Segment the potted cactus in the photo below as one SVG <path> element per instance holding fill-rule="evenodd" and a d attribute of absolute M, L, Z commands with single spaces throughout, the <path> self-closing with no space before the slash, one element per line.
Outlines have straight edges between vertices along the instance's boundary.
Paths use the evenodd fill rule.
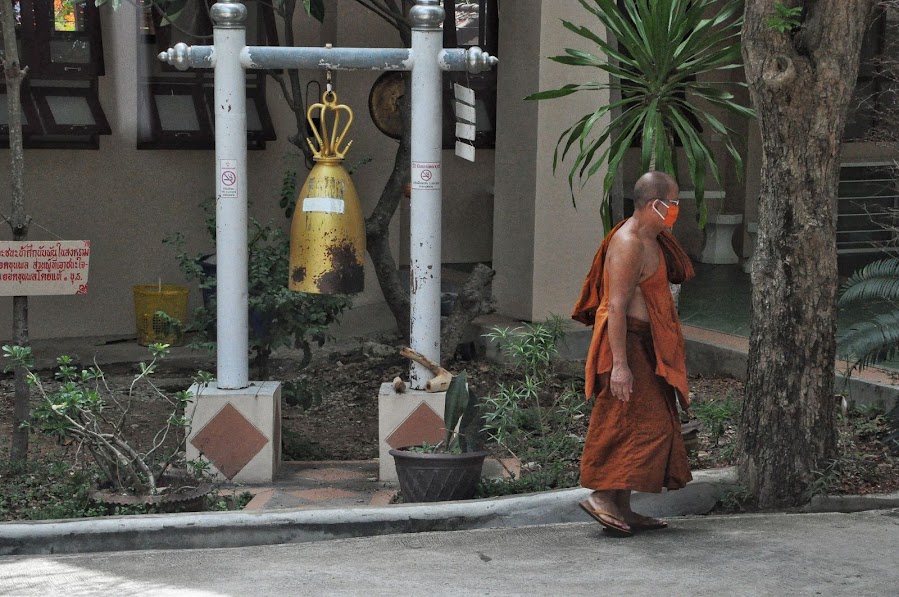
<path fill-rule="evenodd" d="M 433 502 L 469 499 L 473 497 L 480 479 L 483 465 L 487 452 L 481 449 L 479 401 L 468 386 L 466 372 L 452 377 L 446 392 L 444 415 L 445 439 L 433 446 L 425 444 L 389 450 L 395 462 L 402 497 L 405 502 Z"/>

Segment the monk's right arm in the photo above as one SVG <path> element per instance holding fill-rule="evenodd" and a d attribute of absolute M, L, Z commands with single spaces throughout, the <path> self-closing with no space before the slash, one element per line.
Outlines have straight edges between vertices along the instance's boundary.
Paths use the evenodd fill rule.
<path fill-rule="evenodd" d="M 610 379 L 612 395 L 623 401 L 629 400 L 633 387 L 633 376 L 629 367 L 626 348 L 626 339 L 627 329 L 626 316 L 640 276 L 643 259 L 643 245 L 639 240 L 623 238 L 608 249 L 607 266 L 609 273 L 609 306 L 607 329 L 613 364 Z"/>

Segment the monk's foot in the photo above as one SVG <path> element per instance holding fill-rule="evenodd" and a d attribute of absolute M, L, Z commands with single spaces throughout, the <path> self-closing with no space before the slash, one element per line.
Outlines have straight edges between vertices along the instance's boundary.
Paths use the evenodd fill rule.
<path fill-rule="evenodd" d="M 668 523 L 664 520 L 643 515 L 631 512 L 625 519 L 633 530 L 641 531 L 648 530 L 654 530 L 667 528 Z"/>
<path fill-rule="evenodd" d="M 580 507 L 610 532 L 623 536 L 628 536 L 632 534 L 632 528 L 626 521 L 624 515 L 612 499 L 604 499 L 604 496 L 594 493 L 587 499 L 579 502 Z"/>

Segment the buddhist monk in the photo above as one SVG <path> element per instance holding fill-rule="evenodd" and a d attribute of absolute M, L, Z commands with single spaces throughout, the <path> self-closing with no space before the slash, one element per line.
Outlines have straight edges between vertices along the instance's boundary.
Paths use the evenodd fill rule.
<path fill-rule="evenodd" d="M 578 504 L 613 535 L 630 536 L 634 531 L 666 528 L 667 522 L 632 512 L 630 504 L 631 491 L 656 492 L 681 488 L 692 478 L 680 429 L 677 400 L 685 410 L 689 407 L 686 375 L 684 341 L 669 283 L 680 283 L 694 276 L 691 262 L 670 232 L 679 212 L 678 185 L 669 174 L 653 171 L 642 175 L 634 187 L 634 214 L 607 234 L 594 260 L 572 318 L 594 327 L 586 365 L 586 394 L 594 403 L 581 463 L 581 485 L 595 491 Z"/>

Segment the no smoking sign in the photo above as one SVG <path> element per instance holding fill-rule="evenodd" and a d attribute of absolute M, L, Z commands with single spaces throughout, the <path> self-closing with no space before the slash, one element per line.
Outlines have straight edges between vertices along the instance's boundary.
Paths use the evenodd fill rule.
<path fill-rule="evenodd" d="M 412 161 L 412 188 L 419 190 L 439 191 L 441 188 L 441 164 L 438 162 L 426 162 Z"/>
<path fill-rule="evenodd" d="M 238 189 L 237 160 L 220 160 L 220 180 L 221 184 L 219 196 L 222 198 L 238 198 Z"/>

